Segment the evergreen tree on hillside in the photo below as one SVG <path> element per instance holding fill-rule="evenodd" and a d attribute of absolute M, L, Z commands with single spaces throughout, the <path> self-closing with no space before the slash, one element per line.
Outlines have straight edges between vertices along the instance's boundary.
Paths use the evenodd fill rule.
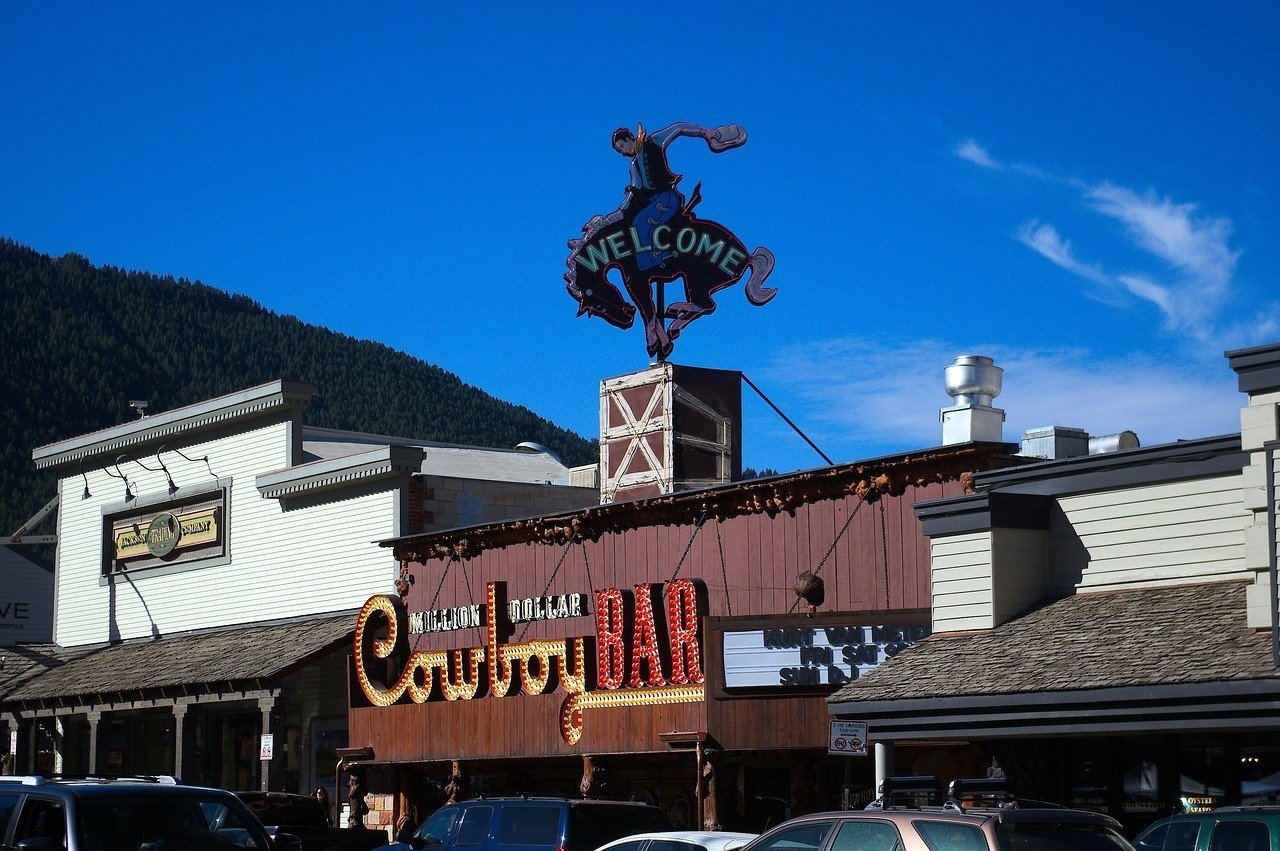
<path fill-rule="evenodd" d="M 510 448 L 522 441 L 535 441 L 552 449 L 569 466 L 592 462 L 595 444 L 518 406 L 496 399 L 440 368 L 378 343 L 357 339 L 266 310 L 251 299 L 196 282 L 94 265 L 76 253 L 56 259 L 0 238 L 0 362 L 0 533 L 8 534 L 53 495 L 53 476 L 34 470 L 32 448 L 132 419 L 128 399 L 147 398 L 154 413 L 283 377 L 315 384 L 319 391 L 304 415 L 308 424 L 448 442 Z"/>

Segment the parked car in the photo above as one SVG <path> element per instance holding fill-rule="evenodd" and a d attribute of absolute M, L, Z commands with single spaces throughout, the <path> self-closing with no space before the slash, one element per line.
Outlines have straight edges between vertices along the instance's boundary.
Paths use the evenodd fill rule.
<path fill-rule="evenodd" d="M 271 838 L 250 810 L 231 793 L 221 790 L 179 785 L 173 778 L 151 777 L 123 778 L 48 778 L 37 776 L 0 776 L 0 848 L 21 851 L 202 851 L 253 849 L 257 851 L 299 851 L 300 840 L 284 832 Z"/>
<path fill-rule="evenodd" d="M 600 847 L 597 851 L 735 851 L 755 838 L 758 834 L 717 831 L 671 831 L 645 833 L 621 838 Z"/>
<path fill-rule="evenodd" d="M 1119 834 L 1120 823 L 1102 814 L 1060 808 L 1049 805 L 1020 803 L 992 781 L 954 781 L 944 802 L 935 777 L 887 778 L 879 798 L 864 810 L 811 814 L 787 821 L 743 847 L 740 851 L 1133 851 L 1133 847 Z"/>
<path fill-rule="evenodd" d="M 471 851 L 544 851 L 549 847 L 563 851 L 591 851 L 616 839 L 641 833 L 672 830 L 669 820 L 659 809 L 642 803 L 538 797 L 475 799 L 448 805 L 438 810 L 420 825 L 409 842 L 390 846 L 399 849 L 467 849 Z"/>
<path fill-rule="evenodd" d="M 1201 813 L 1182 814 L 1164 818 L 1151 824 L 1133 843 L 1139 851 L 1280 851 L 1280 805 L 1261 806 L 1225 807 Z"/>
<path fill-rule="evenodd" d="M 279 792 L 258 792 L 247 791 L 234 793 L 255 815 L 271 835 L 281 832 L 298 836 L 305 851 L 367 851 L 388 845 L 388 835 L 384 830 L 334 827 L 323 807 L 316 799 L 303 795 Z"/>

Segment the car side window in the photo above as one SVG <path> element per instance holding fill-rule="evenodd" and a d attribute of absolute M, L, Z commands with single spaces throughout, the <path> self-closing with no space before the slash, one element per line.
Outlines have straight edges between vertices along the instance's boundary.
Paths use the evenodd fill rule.
<path fill-rule="evenodd" d="M 1134 847 L 1140 851 L 1162 851 L 1165 839 L 1169 829 L 1169 824 L 1161 824 L 1151 828 L 1150 830 L 1134 841 Z"/>
<path fill-rule="evenodd" d="M 66 841 L 66 822 L 63 806 L 60 801 L 32 798 L 28 798 L 19 815 L 19 825 L 13 841 L 15 845 L 21 840 L 33 838 L 47 838 L 55 840 L 65 847 Z"/>
<path fill-rule="evenodd" d="M 849 820 L 842 824 L 831 846 L 831 851 L 899 851 L 902 847 L 900 836 L 895 826 L 886 821 L 862 819 Z M 951 846 L 947 846 L 947 851 L 951 851 Z"/>
<path fill-rule="evenodd" d="M 537 804 L 514 804 L 502 807 L 500 812 L 497 840 L 500 845 L 529 845 L 554 847 L 560 843 L 562 808 L 553 805 Z M 581 841 L 583 832 L 579 830 L 576 840 Z M 575 841 L 573 847 L 579 847 Z"/>
<path fill-rule="evenodd" d="M 647 840 L 636 840 L 619 843 L 612 846 L 610 851 L 639 851 L 644 845 Z"/>
<path fill-rule="evenodd" d="M 701 851 L 702 846 L 687 842 L 672 840 L 667 840 L 653 839 L 649 846 L 648 851 Z"/>
<path fill-rule="evenodd" d="M 833 820 L 818 820 L 782 827 L 766 836 L 754 847 L 754 851 L 769 851 L 774 848 L 780 851 L 814 851 L 823 847 L 834 824 Z"/>
<path fill-rule="evenodd" d="M 1271 851 L 1270 833 L 1266 824 L 1260 821 L 1242 820 L 1218 821 L 1213 827 L 1210 843 L 1209 851 Z"/>
<path fill-rule="evenodd" d="M 419 827 L 414 836 L 423 842 L 423 847 L 441 846 L 448 844 L 458 815 L 458 809 L 454 807 L 447 807 L 438 811 Z"/>
<path fill-rule="evenodd" d="M 1168 833 L 1162 846 L 1152 846 L 1164 851 L 1194 851 L 1200 830 L 1200 823 L 1192 821 L 1170 823 Z"/>
<path fill-rule="evenodd" d="M 477 846 L 483 844 L 489 833 L 493 810 L 492 806 L 471 806 L 464 810 L 458 827 L 457 836 L 454 843 L 457 846 Z"/>
<path fill-rule="evenodd" d="M 0 795 L 0 842 L 3 842 L 7 832 L 7 829 L 18 799 L 17 795 Z"/>
<path fill-rule="evenodd" d="M 986 837 L 978 826 L 954 821 L 913 821 L 912 824 L 930 851 L 988 851 L 989 846 Z"/>

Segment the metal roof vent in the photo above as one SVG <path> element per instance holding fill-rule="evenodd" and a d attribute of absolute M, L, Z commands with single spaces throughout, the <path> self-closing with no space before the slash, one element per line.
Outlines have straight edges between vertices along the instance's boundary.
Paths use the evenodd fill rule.
<path fill-rule="evenodd" d="M 1090 453 L 1090 437 L 1087 432 L 1081 429 L 1063 426 L 1046 426 L 1026 431 L 1022 437 L 1020 454 L 1024 456 L 1048 459 L 1058 459 L 1083 456 Z"/>
<path fill-rule="evenodd" d="M 1003 369 L 995 365 L 992 358 L 978 355 L 962 355 L 943 370 L 947 394 L 953 397 L 955 405 L 941 410 L 940 417 L 943 427 L 943 446 L 972 442 L 1001 442 L 1005 412 L 992 406 L 993 399 L 1001 393 Z"/>
<path fill-rule="evenodd" d="M 1093 436 L 1088 439 L 1088 451 L 1089 455 L 1105 454 L 1139 448 L 1141 444 L 1137 434 L 1129 429 L 1116 434 Z"/>

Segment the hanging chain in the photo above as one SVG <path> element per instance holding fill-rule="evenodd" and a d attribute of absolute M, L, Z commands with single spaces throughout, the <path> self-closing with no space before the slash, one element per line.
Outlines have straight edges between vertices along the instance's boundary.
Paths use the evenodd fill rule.
<path fill-rule="evenodd" d="M 595 586 L 591 574 L 591 572 L 587 549 L 584 541 L 582 544 L 582 551 L 588 587 L 594 596 Z"/>
<path fill-rule="evenodd" d="M 732 616 L 732 611 L 731 598 L 728 585 L 727 576 L 727 569 L 720 530 L 720 521 L 718 519 L 715 528 L 718 548 L 722 571 L 722 578 L 724 587 L 727 615 Z"/>
<path fill-rule="evenodd" d="M 685 561 L 700 530 L 704 524 L 707 518 L 707 512 L 704 510 L 699 516 L 693 532 L 676 567 L 674 572 L 667 583 L 674 582 L 679 573 Z"/>
<path fill-rule="evenodd" d="M 440 581 L 431 602 L 428 607 L 428 610 L 434 610 L 443 586 L 449 566 L 457 561 L 456 556 L 451 556 L 449 560 L 445 565 L 442 571 Z M 419 632 L 414 642 L 414 650 L 416 651 L 424 634 Z M 465 574 L 465 566 L 464 568 L 464 576 Z"/>
<path fill-rule="evenodd" d="M 859 500 L 835 537 L 827 551 L 817 565 L 812 571 L 813 575 L 816 576 L 834 552 L 839 542 L 849 527 L 852 521 L 864 503 L 864 500 Z M 798 595 L 787 612 L 794 612 L 801 599 Z"/>
<path fill-rule="evenodd" d="M 883 501 L 882 500 L 880 513 L 881 529 L 881 535 L 883 555 L 885 599 L 885 606 L 886 610 L 890 609 L 890 595 L 889 586 L 890 576 L 885 515 L 885 510 Z"/>
<path fill-rule="evenodd" d="M 569 539 L 556 565 L 548 579 L 547 583 L 541 596 L 546 597 L 561 567 L 564 563 L 571 548 L 578 540 L 576 536 Z M 521 642 L 532 623 L 532 621 L 526 621 L 518 638 Z"/>

